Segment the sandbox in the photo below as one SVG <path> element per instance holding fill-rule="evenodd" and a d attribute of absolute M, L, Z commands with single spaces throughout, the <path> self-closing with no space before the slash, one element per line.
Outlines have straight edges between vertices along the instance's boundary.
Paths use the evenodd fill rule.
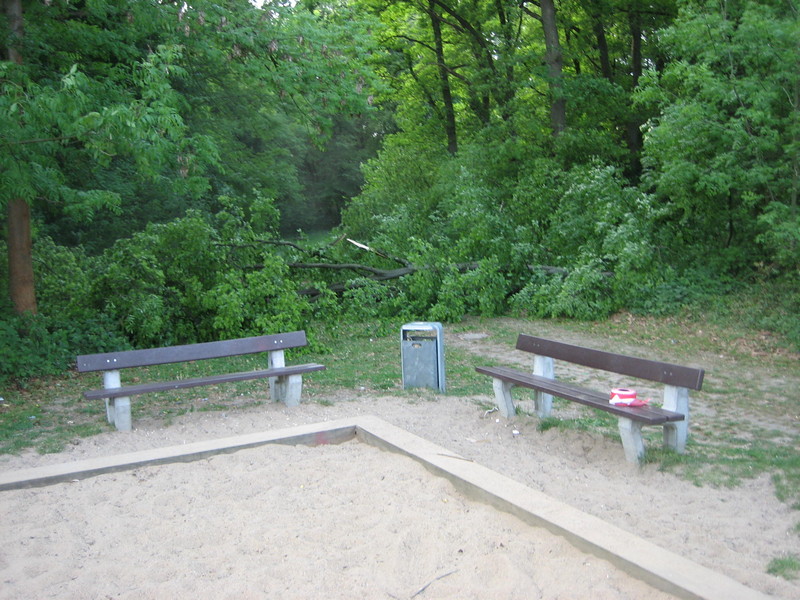
<path fill-rule="evenodd" d="M 0 505 L 5 515 L 0 562 L 4 597 L 259 598 L 582 598 L 767 598 L 738 582 L 628 533 L 379 419 L 361 417 L 0 474 Z"/>

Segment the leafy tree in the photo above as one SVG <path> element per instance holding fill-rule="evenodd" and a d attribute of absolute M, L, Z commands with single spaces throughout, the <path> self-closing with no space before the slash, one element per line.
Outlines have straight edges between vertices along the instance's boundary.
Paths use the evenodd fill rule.
<path fill-rule="evenodd" d="M 155 178 L 180 155 L 192 156 L 192 140 L 186 133 L 167 75 L 180 55 L 179 47 L 161 46 L 146 54 L 140 54 L 124 66 L 117 63 L 119 47 L 99 25 L 121 15 L 99 3 L 90 3 L 83 12 L 74 11 L 65 2 L 51 5 L 30 4 L 33 17 L 45 19 L 51 30 L 28 27 L 23 39 L 20 26 L 12 23 L 11 56 L 18 59 L 0 64 L 0 115 L 5 151 L 0 162 L 3 178 L 0 187 L 0 201 L 8 208 L 9 287 L 17 312 L 36 312 L 30 252 L 26 247 L 30 239 L 30 208 L 37 204 L 62 204 L 67 212 L 89 216 L 98 210 L 118 208 L 121 198 L 117 190 L 94 187 L 96 170 L 109 166 L 116 155 L 128 156 L 141 176 Z M 68 55 L 55 44 L 75 42 L 78 35 L 88 68 L 83 71 L 76 62 L 65 68 L 64 60 L 77 58 L 78 49 Z M 90 72 L 100 67 L 103 71 L 102 79 Z M 75 172 L 84 171 L 83 183 Z"/>
<path fill-rule="evenodd" d="M 746 268 L 759 258 L 756 242 L 759 224 L 774 232 L 794 229 L 796 221 L 800 121 L 797 102 L 800 85 L 797 45 L 800 27 L 795 5 L 781 2 L 744 2 L 723 5 L 694 3 L 684 6 L 676 23 L 662 35 L 672 58 L 661 74 L 650 71 L 638 99 L 643 105 L 656 104 L 660 114 L 647 122 L 644 159 L 647 169 L 646 180 L 668 209 L 671 246 L 689 260 L 717 257 L 723 267 Z M 776 253 L 775 238 L 767 234 L 761 238 L 773 256 L 786 266 L 786 255 Z"/>
<path fill-rule="evenodd" d="M 252 194 L 254 189 L 263 196 L 289 198 L 300 190 L 287 144 L 274 143 L 282 131 L 294 132 L 299 123 L 324 139 L 335 114 L 368 110 L 369 69 L 354 60 L 370 51 L 364 28 L 348 14 L 315 13 L 280 3 L 266 4 L 262 10 L 243 0 L 221 4 L 202 0 L 191 4 L 139 2 L 91 2 L 77 8 L 65 0 L 26 5 L 24 30 L 18 17 L 6 21 L 11 60 L 0 65 L 0 121 L 5 151 L 0 158 L 0 201 L 8 210 L 9 287 L 18 311 L 36 310 L 30 251 L 31 211 L 34 219 L 45 219 L 45 229 L 76 242 L 86 242 L 98 225 L 109 225 L 105 245 L 120 235 L 149 221 L 178 217 L 190 206 L 217 211 L 214 198 L 224 194 Z M 5 0 L 11 15 L 22 16 L 18 0 Z"/>

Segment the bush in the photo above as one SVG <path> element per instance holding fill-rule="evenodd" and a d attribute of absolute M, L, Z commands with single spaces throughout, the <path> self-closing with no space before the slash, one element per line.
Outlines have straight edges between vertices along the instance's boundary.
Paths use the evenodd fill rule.
<path fill-rule="evenodd" d="M 756 239 L 765 249 L 773 264 L 774 268 L 780 272 L 800 279 L 800 210 L 779 202 L 771 202 L 762 215 L 758 217 L 758 222 L 761 232 Z"/>
<path fill-rule="evenodd" d="M 356 278 L 347 282 L 347 289 L 343 292 L 341 302 L 341 313 L 343 320 L 351 322 L 371 322 L 380 323 L 409 315 L 408 302 L 405 295 L 399 288 L 380 283 L 366 278 Z"/>
<path fill-rule="evenodd" d="M 599 263 L 595 261 L 579 266 L 565 274 L 551 274 L 541 271 L 535 273 L 525 287 L 511 298 L 512 309 L 519 315 L 528 315 L 538 318 L 564 317 L 585 320 L 598 319 L 606 317 L 621 307 L 611 292 L 611 276 L 601 271 Z"/>
<path fill-rule="evenodd" d="M 462 273 L 453 268 L 443 279 L 436 303 L 430 310 L 430 318 L 436 321 L 453 322 L 460 320 L 467 314 L 472 314 L 489 317 L 501 315 L 506 308 L 507 284 L 496 258 L 489 258 L 479 262 L 476 269 Z"/>
<path fill-rule="evenodd" d="M 52 317 L 26 314 L 21 316 L 9 316 L 0 321 L 0 383 L 19 381 L 36 376 L 57 374 L 73 366 L 77 355 L 131 347 L 110 320 L 102 315 L 98 315 L 91 319 L 77 320 L 61 316 Z"/>
<path fill-rule="evenodd" d="M 303 328 L 304 315 L 311 311 L 307 302 L 299 297 L 293 282 L 289 279 L 287 266 L 279 257 L 265 253 L 259 270 L 247 273 L 231 270 L 222 275 L 218 284 L 204 296 L 203 306 L 213 316 L 211 320 L 215 338 L 232 338 L 290 331 Z"/>
<path fill-rule="evenodd" d="M 227 209 L 210 218 L 194 211 L 179 219 L 163 224 L 153 224 L 130 238 L 119 240 L 98 261 L 93 275 L 91 304 L 99 311 L 111 315 L 136 347 L 151 347 L 278 332 L 300 327 L 303 315 L 309 308 L 307 303 L 299 299 L 285 263 L 270 247 L 258 242 L 249 219 L 259 221 L 258 229 L 265 233 L 274 227 L 271 201 L 262 198 L 249 210 L 244 210 L 239 202 L 229 198 L 221 198 Z"/>

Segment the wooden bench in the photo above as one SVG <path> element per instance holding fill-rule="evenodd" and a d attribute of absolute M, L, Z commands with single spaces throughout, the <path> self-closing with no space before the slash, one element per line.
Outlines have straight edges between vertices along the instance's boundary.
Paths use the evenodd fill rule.
<path fill-rule="evenodd" d="M 282 401 L 288 406 L 299 405 L 302 388 L 302 374 L 326 369 L 323 365 L 314 363 L 286 366 L 284 354 L 285 349 L 307 346 L 305 331 L 294 332 L 188 345 L 84 355 L 77 357 L 77 371 L 82 372 L 103 371 L 104 388 L 83 392 L 87 399 L 106 399 L 107 420 L 119 430 L 131 431 L 130 397 L 142 394 L 254 379 L 269 378 L 270 397 L 275 401 Z M 267 369 L 125 386 L 121 386 L 120 369 L 238 356 L 264 352 L 268 352 Z"/>
<path fill-rule="evenodd" d="M 533 374 L 505 367 L 475 367 L 478 372 L 492 377 L 497 405 L 501 414 L 507 418 L 517 414 L 511 395 L 512 386 L 521 386 L 535 390 L 534 401 L 536 411 L 540 418 L 549 417 L 552 406 L 552 397 L 556 396 L 614 414 L 619 418 L 618 424 L 626 458 L 630 462 L 639 463 L 644 453 L 641 428 L 645 425 L 659 425 L 663 427 L 664 446 L 683 454 L 685 450 L 689 421 L 689 390 L 700 390 L 705 372 L 701 369 L 621 355 L 526 335 L 520 334 L 515 348 L 533 354 Z M 554 373 L 554 359 L 630 377 L 652 381 L 664 384 L 663 407 L 649 405 L 636 407 L 610 404 L 610 389 L 598 392 L 556 380 Z M 617 387 L 632 387 L 626 383 Z"/>

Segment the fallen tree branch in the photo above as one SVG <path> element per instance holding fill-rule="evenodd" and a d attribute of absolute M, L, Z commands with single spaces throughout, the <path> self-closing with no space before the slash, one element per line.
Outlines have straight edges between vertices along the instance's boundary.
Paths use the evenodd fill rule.
<path fill-rule="evenodd" d="M 355 263 L 288 263 L 289 268 L 304 269 L 322 269 L 345 270 L 362 271 L 372 274 L 373 278 L 378 281 L 398 278 L 417 271 L 418 267 L 409 266 L 398 269 L 388 270 Z"/>
<path fill-rule="evenodd" d="M 391 255 L 381 250 L 373 248 L 365 244 L 356 241 L 349 238 L 347 238 L 347 241 L 359 248 L 376 254 L 382 257 L 393 261 L 403 265 L 407 267 L 411 266 L 410 262 L 405 259 Z"/>

